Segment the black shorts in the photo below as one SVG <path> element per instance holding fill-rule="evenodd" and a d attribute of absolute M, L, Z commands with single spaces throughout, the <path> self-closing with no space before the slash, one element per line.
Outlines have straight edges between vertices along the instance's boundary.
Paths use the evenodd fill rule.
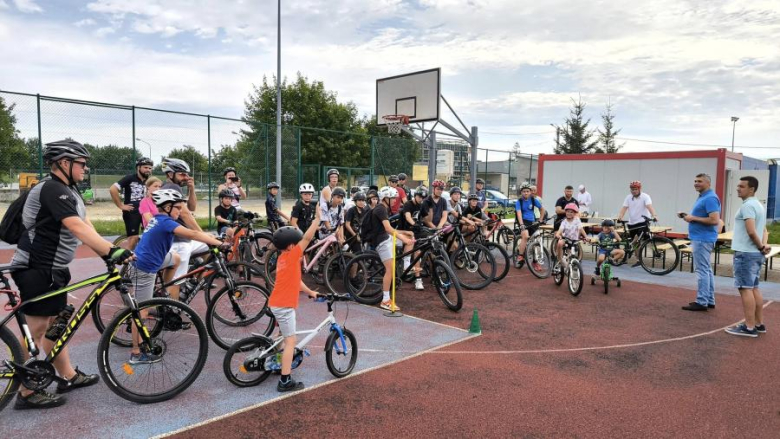
<path fill-rule="evenodd" d="M 123 211 L 122 217 L 125 224 L 126 232 L 126 236 L 135 236 L 139 235 L 140 228 L 142 223 L 142 217 L 137 209 L 129 212 Z"/>
<path fill-rule="evenodd" d="M 533 235 L 538 229 L 539 225 L 533 225 L 534 221 L 523 220 L 523 224 L 525 225 L 527 232 L 528 230 L 529 237 Z"/>
<path fill-rule="evenodd" d="M 645 232 L 649 232 L 649 226 L 645 223 L 640 223 L 632 225 L 628 225 L 629 239 L 633 240 L 635 236 L 637 236 Z"/>
<path fill-rule="evenodd" d="M 45 293 L 57 290 L 68 285 L 71 279 L 71 275 L 69 269 L 65 268 L 53 268 L 49 269 L 37 268 L 31 268 L 25 270 L 12 272 L 12 277 L 19 291 L 23 303 Z M 23 310 L 24 314 L 34 316 L 56 316 L 67 304 L 67 294 L 60 294 L 50 298 L 28 305 Z"/>

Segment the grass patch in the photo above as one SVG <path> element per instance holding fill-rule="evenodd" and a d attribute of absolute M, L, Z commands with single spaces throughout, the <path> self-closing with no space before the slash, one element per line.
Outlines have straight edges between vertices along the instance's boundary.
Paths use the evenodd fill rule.
<path fill-rule="evenodd" d="M 768 242 L 771 244 L 780 244 L 780 222 L 772 224 L 766 225 L 769 232 L 769 238 Z"/>
<path fill-rule="evenodd" d="M 96 230 L 100 235 L 104 236 L 121 235 L 125 234 L 125 227 L 123 221 L 119 220 L 91 220 Z M 209 230 L 208 225 L 208 218 L 199 218 L 195 219 L 203 230 Z"/>

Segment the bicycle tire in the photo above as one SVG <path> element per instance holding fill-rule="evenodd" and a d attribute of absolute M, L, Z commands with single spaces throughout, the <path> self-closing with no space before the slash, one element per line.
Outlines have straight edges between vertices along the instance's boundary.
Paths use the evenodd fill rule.
<path fill-rule="evenodd" d="M 258 265 L 262 265 L 264 262 L 264 257 L 268 250 L 272 247 L 273 237 L 272 233 L 264 232 L 258 232 L 251 238 L 252 248 L 253 250 L 252 255 L 254 260 Z"/>
<path fill-rule="evenodd" d="M 0 412 L 13 399 L 20 385 L 20 381 L 16 375 L 10 375 L 12 371 L 4 364 L 6 360 L 18 363 L 24 363 L 24 353 L 19 341 L 9 328 L 4 326 L 0 328 Z"/>
<path fill-rule="evenodd" d="M 344 284 L 351 297 L 357 302 L 366 305 L 376 305 L 380 303 L 382 299 L 382 282 L 385 271 L 384 265 L 379 258 L 378 254 L 374 252 L 364 252 L 352 258 L 345 269 L 344 280 Z"/>
<path fill-rule="evenodd" d="M 482 243 L 493 255 L 496 265 L 496 275 L 492 281 L 496 282 L 503 280 L 508 274 L 511 260 L 509 255 L 503 247 L 493 242 Z"/>
<path fill-rule="evenodd" d="M 263 270 L 263 275 L 265 279 L 267 288 L 272 289 L 275 283 L 276 267 L 276 262 L 278 258 L 279 254 L 279 250 L 272 248 L 265 254 L 265 258 L 262 266 Z"/>
<path fill-rule="evenodd" d="M 249 371 L 244 364 L 247 355 L 259 349 L 263 350 L 267 349 L 272 345 L 272 341 L 268 337 L 260 336 L 251 336 L 246 338 L 242 339 L 230 346 L 225 355 L 223 362 L 223 371 L 229 382 L 239 387 L 250 387 L 258 385 L 264 381 L 270 376 L 271 372 L 264 369 L 260 371 Z M 233 365 L 235 356 L 238 356 L 239 365 L 235 367 L 235 373 Z M 257 372 L 257 376 L 253 378 L 243 377 L 250 374 Z M 267 356 L 260 359 L 264 363 Z M 268 355 L 277 355 L 273 352 Z"/>
<path fill-rule="evenodd" d="M 266 289 L 257 283 L 247 282 L 235 282 L 235 289 L 230 289 L 226 286 L 216 293 L 206 313 L 206 325 L 208 333 L 214 343 L 226 350 L 234 343 L 253 334 L 262 334 L 267 336 L 272 333 L 275 320 L 268 306 L 268 299 L 270 295 Z M 252 289 L 256 290 L 251 296 L 247 293 Z"/>
<path fill-rule="evenodd" d="M 581 293 L 583 285 L 583 274 L 581 264 L 578 259 L 572 259 L 569 263 L 570 267 L 568 276 L 568 280 L 567 284 L 570 294 L 576 297 Z"/>
<path fill-rule="evenodd" d="M 553 273 L 552 277 L 556 286 L 560 286 L 562 283 L 565 276 L 565 271 L 563 267 L 560 267 L 558 273 Z"/>
<path fill-rule="evenodd" d="M 536 277 L 540 279 L 544 279 L 550 276 L 554 262 L 547 248 L 543 246 L 541 242 L 535 240 L 526 247 L 525 260 L 530 272 Z"/>
<path fill-rule="evenodd" d="M 109 285 L 95 301 L 95 304 L 91 312 L 93 322 L 99 333 L 103 334 L 108 326 L 127 306 L 121 296 L 120 292 L 115 285 Z M 130 347 L 132 344 L 130 322 L 129 320 L 124 323 L 125 327 L 112 338 L 111 342 L 117 346 Z M 154 323 L 149 334 L 153 337 L 157 336 L 161 330 L 158 320 L 150 320 L 150 323 Z"/>
<path fill-rule="evenodd" d="M 328 258 L 325 264 L 323 279 L 327 289 L 330 293 L 335 294 L 341 293 L 335 288 L 339 285 L 335 282 L 337 279 L 343 282 L 346 277 L 345 274 L 345 270 L 349 262 L 354 256 L 352 253 L 339 251 Z"/>
<path fill-rule="evenodd" d="M 602 276 L 604 285 L 604 289 L 603 293 L 606 295 L 609 291 L 609 284 L 611 277 L 611 270 L 608 264 L 604 264 L 603 266 L 602 264 Z"/>
<path fill-rule="evenodd" d="M 492 282 L 496 275 L 496 263 L 490 251 L 482 245 L 473 242 L 468 243 L 464 246 L 460 246 L 454 251 L 450 257 L 450 266 L 457 277 L 462 287 L 471 290 L 480 290 L 484 288 Z M 483 267 L 483 262 L 487 262 L 487 267 Z"/>
<path fill-rule="evenodd" d="M 328 369 L 334 377 L 341 378 L 350 374 L 354 369 L 358 355 L 358 346 L 355 335 L 348 329 L 342 328 L 344 339 L 347 344 L 346 349 L 349 353 L 345 354 L 341 352 L 345 348 L 342 344 L 338 332 L 333 329 L 328 337 L 325 345 L 326 363 Z M 347 363 L 346 368 L 342 369 L 337 367 L 334 363 L 334 349 L 336 357 L 349 355 L 349 359 Z"/>
<path fill-rule="evenodd" d="M 226 263 L 226 267 L 233 278 L 234 281 L 238 281 L 257 282 L 255 278 L 262 278 L 262 268 L 251 262 L 235 261 Z M 219 290 L 225 286 L 223 285 L 214 285 L 214 280 L 223 279 L 225 278 L 216 272 L 209 276 L 203 289 L 206 305 L 208 308 L 212 300 L 212 296 L 211 291 L 215 289 Z"/>
<path fill-rule="evenodd" d="M 680 261 L 680 253 L 679 248 L 675 245 L 673 241 L 668 238 L 661 236 L 653 236 L 641 244 L 637 251 L 637 256 L 643 269 L 649 273 L 655 275 L 665 275 L 675 270 Z M 666 258 L 666 252 L 673 251 L 674 258 L 671 263 L 667 263 Z M 663 251 L 657 250 L 657 247 L 662 245 L 670 245 L 669 249 Z M 645 260 L 647 250 L 651 251 L 651 263 Z"/>
<path fill-rule="evenodd" d="M 437 292 L 447 308 L 453 311 L 459 311 L 463 305 L 463 299 L 461 285 L 457 277 L 449 265 L 440 259 L 435 259 L 433 263 L 432 281 Z M 454 294 L 449 290 L 454 288 Z M 454 295 L 454 301 L 452 300 Z"/>
<path fill-rule="evenodd" d="M 138 303 L 138 311 L 154 309 L 161 316 L 163 329 L 157 336 L 152 338 L 159 352 L 160 358 L 158 362 L 131 366 L 127 361 L 128 349 L 117 349 L 115 357 L 111 338 L 122 326 L 124 321 L 131 317 L 132 309 L 126 308 L 108 325 L 99 342 L 97 352 L 97 361 L 101 377 L 112 392 L 125 399 L 140 404 L 155 403 L 169 400 L 185 390 L 196 380 L 203 368 L 208 356 L 208 335 L 204 323 L 193 309 L 183 303 L 164 298 L 156 298 Z M 140 384 L 146 383 L 153 385 L 154 391 L 150 394 L 142 394 L 129 388 L 131 381 L 124 382 L 122 378 L 134 376 L 143 372 L 150 372 L 157 370 L 167 374 L 162 380 L 135 377 L 134 381 Z M 176 376 L 183 376 L 179 383 L 174 385 L 169 369 L 180 371 L 186 365 L 192 365 L 191 371 Z M 183 339 L 184 348 L 172 349 L 173 343 Z M 171 383 L 170 389 L 157 390 L 166 380 Z M 171 364 L 166 367 L 165 360 L 170 360 Z M 168 358 L 177 355 L 186 357 Z M 193 337 L 198 338 L 195 343 Z"/>

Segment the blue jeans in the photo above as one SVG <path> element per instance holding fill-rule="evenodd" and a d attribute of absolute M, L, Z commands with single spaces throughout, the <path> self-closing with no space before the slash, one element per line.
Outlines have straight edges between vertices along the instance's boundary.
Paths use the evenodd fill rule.
<path fill-rule="evenodd" d="M 693 262 L 698 281 L 696 302 L 701 305 L 705 306 L 710 305 L 715 305 L 714 290 L 714 276 L 712 268 L 710 264 L 710 259 L 714 246 L 715 242 L 693 241 L 691 243 L 693 253 Z"/>
<path fill-rule="evenodd" d="M 750 289 L 757 288 L 759 285 L 761 267 L 764 263 L 765 259 L 763 254 L 759 252 L 741 252 L 737 251 L 734 255 L 734 271 L 735 287 L 739 289 Z"/>

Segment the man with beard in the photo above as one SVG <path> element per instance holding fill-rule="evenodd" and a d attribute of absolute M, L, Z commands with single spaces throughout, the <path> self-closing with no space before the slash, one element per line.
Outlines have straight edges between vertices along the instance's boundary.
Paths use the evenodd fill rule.
<path fill-rule="evenodd" d="M 152 174 L 153 163 L 151 159 L 144 157 L 140 157 L 136 163 L 136 173 L 129 174 L 110 187 L 110 194 L 113 201 L 118 208 L 122 211 L 122 215 L 128 238 L 128 245 L 130 249 L 134 249 L 138 242 L 140 227 L 142 223 L 142 217 L 139 211 L 139 207 L 141 202 L 145 196 L 146 192 L 145 182 Z M 120 199 L 120 189 L 123 193 Z"/>

